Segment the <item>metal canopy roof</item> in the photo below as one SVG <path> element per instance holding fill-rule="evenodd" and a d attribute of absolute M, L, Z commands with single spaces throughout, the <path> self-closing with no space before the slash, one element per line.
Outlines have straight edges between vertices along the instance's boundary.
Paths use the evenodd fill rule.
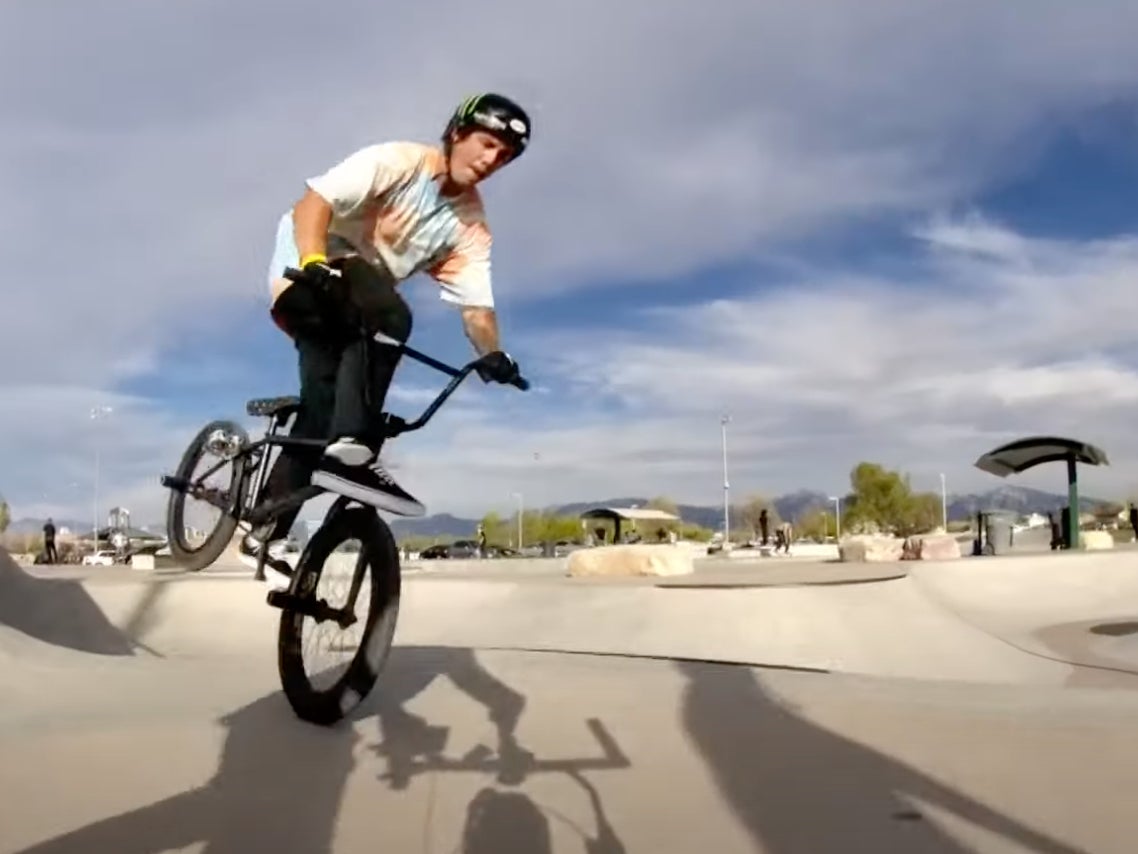
<path fill-rule="evenodd" d="M 1105 452 L 1099 448 L 1090 444 L 1059 437 L 1041 436 L 1020 439 L 995 449 L 981 456 L 974 465 L 980 469 L 1000 477 L 1017 474 L 1043 463 L 1069 460 L 1090 465 L 1110 465 Z"/>
<path fill-rule="evenodd" d="M 678 516 L 653 508 L 635 508 L 601 507 L 588 510 L 580 514 L 580 518 L 586 519 L 593 518 L 611 519 L 673 521 L 678 520 Z"/>

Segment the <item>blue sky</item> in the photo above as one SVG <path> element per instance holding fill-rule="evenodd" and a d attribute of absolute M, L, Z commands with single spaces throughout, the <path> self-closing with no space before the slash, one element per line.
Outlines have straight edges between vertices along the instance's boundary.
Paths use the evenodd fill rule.
<path fill-rule="evenodd" d="M 474 89 L 499 89 L 527 103 L 536 120 L 532 150 L 484 187 L 495 238 L 495 287 L 506 344 L 537 386 L 528 394 L 472 382 L 421 432 L 389 446 L 400 479 L 436 513 L 508 509 L 519 490 L 530 505 L 632 494 L 668 494 L 681 501 L 715 504 L 721 497 L 719 413 L 731 412 L 729 446 L 734 494 L 843 489 L 851 466 L 866 458 L 910 471 L 919 488 L 983 489 L 1000 483 L 970 466 L 981 452 L 1024 433 L 1062 433 L 1102 444 L 1113 466 L 1083 473 L 1085 490 L 1119 498 L 1138 493 L 1138 457 L 1129 440 L 1138 412 L 1138 362 L 1131 305 L 1138 260 L 1138 7 L 1113 0 L 1067 4 L 871 0 L 809 4 L 721 0 L 715 18 L 682 1 L 419 3 L 404 10 L 348 0 L 325 3 L 314 25 L 310 4 L 160 4 L 106 0 L 96 17 L 78 0 L 8 3 L 0 56 L 6 132 L 0 138 L 0 221 L 9 240 L 0 383 L 0 489 L 19 515 L 90 515 L 96 447 L 104 502 L 128 505 L 140 521 L 160 520 L 164 497 L 156 482 L 204 420 L 241 415 L 246 398 L 292 392 L 296 366 L 288 343 L 267 320 L 265 272 L 277 219 L 310 177 L 372 141 L 436 138 L 455 102 Z M 469 355 L 457 321 L 427 277 L 404 284 L 416 313 L 415 346 L 457 363 Z M 389 399 L 393 410 L 415 413 L 444 378 L 407 365 Z M 1055 466 L 1015 481 L 1060 491 L 1064 474 Z M 92 423 L 93 405 L 113 405 L 112 416 Z"/>

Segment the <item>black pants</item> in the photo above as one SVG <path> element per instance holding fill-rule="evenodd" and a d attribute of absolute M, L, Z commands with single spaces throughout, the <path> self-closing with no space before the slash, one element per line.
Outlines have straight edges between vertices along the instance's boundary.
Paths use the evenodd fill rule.
<path fill-rule="evenodd" d="M 399 347 L 374 341 L 377 332 L 403 343 L 409 338 L 412 322 L 410 309 L 395 288 L 395 281 L 356 257 L 337 263 L 343 275 L 342 288 L 333 294 L 321 293 L 305 283 L 296 283 L 281 294 L 273 308 L 273 319 L 294 341 L 298 356 L 300 406 L 288 434 L 298 438 L 327 439 L 351 436 L 363 441 L 378 453 L 383 440 L 380 418 L 387 392 L 402 354 Z M 266 482 L 262 500 L 273 500 L 307 485 L 321 455 L 320 449 L 282 449 Z M 300 511 L 300 506 L 279 516 L 268 539 L 286 538 Z"/>

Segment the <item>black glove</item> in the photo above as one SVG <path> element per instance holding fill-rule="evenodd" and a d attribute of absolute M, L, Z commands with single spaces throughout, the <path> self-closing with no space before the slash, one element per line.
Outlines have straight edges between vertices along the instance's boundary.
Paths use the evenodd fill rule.
<path fill-rule="evenodd" d="M 327 291 L 341 278 L 339 273 L 327 260 L 311 260 L 302 269 L 306 279 L 314 286 L 321 290 Z"/>
<path fill-rule="evenodd" d="M 492 381 L 504 384 L 512 383 L 518 380 L 520 376 L 518 365 L 509 354 L 501 351 L 493 351 L 480 358 L 475 364 L 476 370 L 483 381 L 488 383 Z"/>

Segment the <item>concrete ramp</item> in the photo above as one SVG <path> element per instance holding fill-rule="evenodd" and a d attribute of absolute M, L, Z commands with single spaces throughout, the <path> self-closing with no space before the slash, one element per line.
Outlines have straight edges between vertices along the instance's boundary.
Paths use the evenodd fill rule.
<path fill-rule="evenodd" d="M 296 852 L 421 851 L 472 854 L 690 854 L 694 851 L 788 854 L 840 851 L 1131 854 L 1138 829 L 1131 798 L 1138 785 L 1138 691 L 1134 674 L 1096 664 L 1132 661 L 1135 578 L 1124 554 L 1039 561 L 1001 558 L 899 567 L 911 575 L 866 583 L 740 587 L 584 582 L 553 577 L 466 579 L 407 574 L 396 648 L 377 688 L 349 722 L 324 730 L 297 721 L 279 692 L 275 662 L 278 613 L 248 574 L 153 575 L 119 568 L 82 570 L 78 579 L 43 579 L 22 570 L 2 576 L 11 601 L 37 602 L 38 635 L 0 625 L 0 841 L 0 854 L 69 854 L 81 852 Z M 92 653 L 85 632 L 118 638 L 134 655 Z M 1046 632 L 1054 630 L 1081 638 L 1068 659 Z M 59 621 L 76 634 L 73 647 L 51 643 Z"/>
<path fill-rule="evenodd" d="M 645 583 L 615 584 L 558 578 L 507 580 L 497 573 L 492 580 L 406 576 L 396 644 L 699 660 L 892 678 L 1007 684 L 1065 685 L 1080 667 L 1084 684 L 1138 677 L 1132 636 L 1117 629 L 1138 613 L 1138 567 L 1124 554 L 977 559 L 934 564 L 908 563 L 910 575 L 870 583 L 756 587 L 698 586 L 697 581 L 680 588 Z M 266 588 L 246 577 L 92 571 L 86 580 L 49 580 L 32 577 L 10 562 L 4 576 L 10 624 L 39 640 L 90 652 L 164 657 L 236 656 L 274 647 L 279 613 L 265 603 Z"/>
<path fill-rule="evenodd" d="M 1126 552 L 1118 554 L 1058 554 L 1007 559 L 993 564 L 989 559 L 914 567 L 909 577 L 918 590 L 963 622 L 1013 647 L 1034 655 L 1101 671 L 1138 674 L 1138 646 L 1134 639 L 1138 626 L 1138 553 Z"/>
<path fill-rule="evenodd" d="M 83 581 L 36 578 L 25 571 L 0 547 L 0 656 L 6 648 L 10 656 L 18 644 L 25 652 L 35 645 L 25 645 L 17 635 L 22 635 L 48 645 L 99 655 L 132 655 L 133 646 L 120 628 L 107 616 L 102 607 L 89 593 Z"/>

